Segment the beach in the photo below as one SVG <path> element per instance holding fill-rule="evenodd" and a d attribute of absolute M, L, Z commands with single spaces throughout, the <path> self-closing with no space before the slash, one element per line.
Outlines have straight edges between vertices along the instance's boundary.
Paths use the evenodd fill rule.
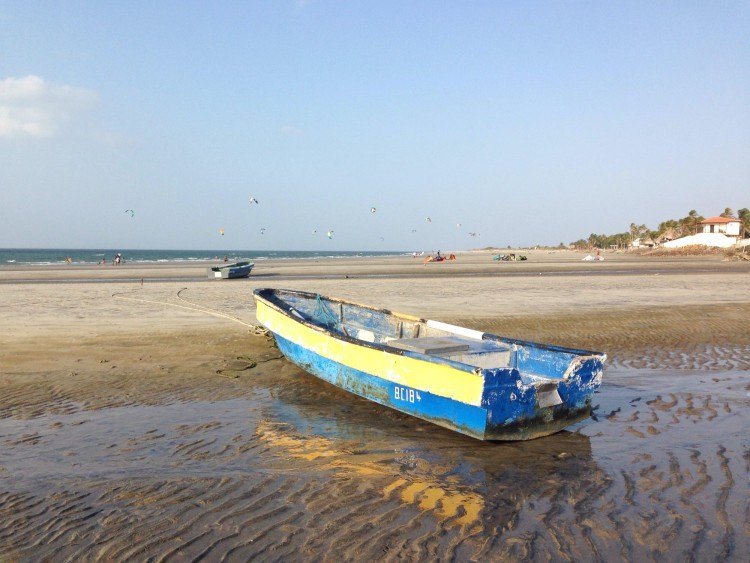
<path fill-rule="evenodd" d="M 208 280 L 204 263 L 97 265 L 0 265 L 0 560 L 166 560 L 419 559 L 655 560 L 659 559 L 744 560 L 750 549 L 750 438 L 750 263 L 725 261 L 720 255 L 669 258 L 607 251 L 602 262 L 583 262 L 584 252 L 544 250 L 516 251 L 529 256 L 526 262 L 493 262 L 494 251 L 460 252 L 456 261 L 426 264 L 410 256 L 258 261 L 248 280 Z M 603 384 L 594 401 L 594 416 L 555 436 L 519 443 L 482 443 L 356 397 L 322 382 L 283 359 L 271 339 L 256 328 L 252 291 L 261 286 L 311 291 L 513 337 L 602 351 L 608 355 Z"/>

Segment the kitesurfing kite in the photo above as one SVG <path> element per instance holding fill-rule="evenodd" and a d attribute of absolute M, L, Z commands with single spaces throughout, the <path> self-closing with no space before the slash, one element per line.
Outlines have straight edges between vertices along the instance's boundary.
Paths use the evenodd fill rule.
<path fill-rule="evenodd" d="M 479 233 L 471 232 L 470 231 L 469 236 L 474 237 L 480 236 L 479 235 Z"/>
<path fill-rule="evenodd" d="M 317 230 L 315 228 L 312 232 L 313 235 L 317 234 Z"/>
<path fill-rule="evenodd" d="M 254 202 L 254 204 L 259 204 L 258 200 L 256 198 L 252 197 L 250 197 L 249 199 L 249 203 L 251 206 Z"/>
<path fill-rule="evenodd" d="M 426 221 L 431 223 L 432 221 L 431 217 L 427 216 L 429 217 L 426 217 Z"/>
<path fill-rule="evenodd" d="M 224 228 L 219 228 L 219 234 L 222 236 L 224 236 L 225 232 Z"/>
<path fill-rule="evenodd" d="M 332 230 L 328 230 L 326 234 L 329 239 L 332 239 L 334 231 Z"/>
<path fill-rule="evenodd" d="M 456 226 L 457 228 L 461 228 L 461 223 L 457 223 Z"/>
<path fill-rule="evenodd" d="M 375 207 L 371 207 L 370 210 L 370 212 L 374 214 L 375 212 L 376 214 L 376 209 Z"/>
<path fill-rule="evenodd" d="M 124 211 L 126 212 L 124 213 L 129 213 L 131 218 L 134 217 L 134 210 L 130 209 L 128 209 Z"/>
<path fill-rule="evenodd" d="M 265 227 L 261 227 L 260 230 L 260 234 L 263 235 L 265 233 L 266 229 Z"/>
<path fill-rule="evenodd" d="M 412 228 L 411 233 L 415 233 L 418 231 L 415 229 L 413 229 Z"/>

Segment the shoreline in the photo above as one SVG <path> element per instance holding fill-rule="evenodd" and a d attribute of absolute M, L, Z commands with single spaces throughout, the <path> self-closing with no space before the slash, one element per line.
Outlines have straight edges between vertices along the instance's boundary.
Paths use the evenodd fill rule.
<path fill-rule="evenodd" d="M 717 255 L 698 256 L 650 257 L 635 254 L 617 253 L 605 254 L 605 261 L 585 262 L 581 260 L 587 253 L 574 251 L 532 251 L 527 254 L 529 260 L 521 262 L 498 262 L 492 260 L 493 251 L 474 251 L 458 254 L 456 262 L 424 263 L 423 257 L 403 256 L 354 257 L 278 258 L 257 261 L 249 278 L 304 279 L 347 277 L 374 278 L 440 276 L 577 275 L 610 275 L 718 273 L 750 273 L 750 262 L 728 261 Z M 120 266 L 89 264 L 48 265 L 42 266 L 0 265 L 0 284 L 15 283 L 39 283 L 59 281 L 80 281 L 84 282 L 107 281 L 133 282 L 138 281 L 199 281 L 206 278 L 205 269 L 224 262 L 209 261 L 201 262 L 188 261 L 177 263 L 126 263 Z"/>

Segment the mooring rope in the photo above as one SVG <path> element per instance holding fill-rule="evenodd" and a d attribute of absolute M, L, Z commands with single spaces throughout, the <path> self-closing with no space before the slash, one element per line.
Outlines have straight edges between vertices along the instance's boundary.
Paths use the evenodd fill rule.
<path fill-rule="evenodd" d="M 189 289 L 187 288 L 181 288 L 177 293 L 177 298 L 189 305 L 184 305 L 163 301 L 159 301 L 125 296 L 129 293 L 131 294 L 135 292 L 126 292 L 112 293 L 112 298 L 132 301 L 170 306 L 199 312 L 226 319 L 236 322 L 251 329 L 255 335 L 265 335 L 269 332 L 263 327 L 246 322 L 238 318 L 204 306 L 189 302 L 180 295 L 182 291 Z"/>

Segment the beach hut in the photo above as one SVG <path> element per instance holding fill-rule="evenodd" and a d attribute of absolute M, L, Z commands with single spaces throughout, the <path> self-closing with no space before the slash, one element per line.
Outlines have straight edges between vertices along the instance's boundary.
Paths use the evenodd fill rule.
<path fill-rule="evenodd" d="M 654 240 L 649 237 L 640 237 L 633 240 L 631 244 L 632 248 L 652 248 L 657 245 Z"/>
<path fill-rule="evenodd" d="M 681 237 L 681 233 L 677 229 L 670 227 L 665 230 L 657 239 L 657 243 L 660 244 L 677 239 Z"/>

